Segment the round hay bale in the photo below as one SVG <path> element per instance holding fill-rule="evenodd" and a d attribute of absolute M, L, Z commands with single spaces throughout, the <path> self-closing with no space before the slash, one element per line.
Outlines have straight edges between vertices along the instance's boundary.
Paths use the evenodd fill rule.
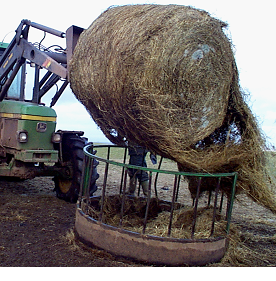
<path fill-rule="evenodd" d="M 81 35 L 70 63 L 69 74 L 71 87 L 78 100 L 82 102 L 98 125 L 111 142 L 121 144 L 127 141 L 141 145 L 158 154 L 176 161 L 181 171 L 206 172 L 239 172 L 238 190 L 244 190 L 256 201 L 276 212 L 276 205 L 273 193 L 266 185 L 269 180 L 266 176 L 264 165 L 264 150 L 265 144 L 255 119 L 245 102 L 239 86 L 238 73 L 230 42 L 222 30 L 226 24 L 210 16 L 207 12 L 189 7 L 176 5 L 130 5 L 110 8 L 100 15 Z"/>
<path fill-rule="evenodd" d="M 210 17 L 208 13 L 183 6 L 135 5 L 111 8 L 103 13 L 82 35 L 76 48 L 70 68 L 70 78 L 71 86 L 78 99 L 84 103 L 97 123 L 112 142 L 118 143 L 120 139 L 113 136 L 117 134 L 133 142 L 137 142 L 158 150 L 162 143 L 162 153 L 172 157 L 170 149 L 174 147 L 182 150 L 207 136 L 222 124 L 226 112 L 229 96 L 229 90 L 233 74 L 233 58 L 231 46 L 222 30 L 223 23 Z"/>

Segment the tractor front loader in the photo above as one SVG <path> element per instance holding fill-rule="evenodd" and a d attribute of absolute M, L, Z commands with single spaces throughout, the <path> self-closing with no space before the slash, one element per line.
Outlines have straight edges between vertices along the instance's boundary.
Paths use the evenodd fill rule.
<path fill-rule="evenodd" d="M 39 176 L 53 176 L 57 198 L 76 203 L 80 187 L 83 159 L 83 148 L 89 140 L 83 137 L 84 131 L 70 131 L 56 130 L 56 113 L 53 107 L 69 83 L 67 67 L 79 37 L 83 29 L 72 25 L 65 33 L 27 20 L 22 20 L 16 31 L 13 39 L 9 44 L 0 42 L 0 177 L 9 177 L 19 179 L 29 179 Z M 66 49 L 59 47 L 52 51 L 52 47 L 46 48 L 39 43 L 33 44 L 27 41 L 30 27 L 38 29 L 44 32 L 44 37 L 47 33 L 66 39 Z M 33 89 L 30 100 L 25 99 L 26 70 L 27 66 L 34 67 Z M 41 101 L 42 97 L 59 82 L 63 83 L 53 96 L 50 107 L 44 105 Z M 96 180 L 98 176 L 96 169 L 97 163 L 95 163 L 94 179 L 91 183 L 91 195 L 96 189 Z"/>

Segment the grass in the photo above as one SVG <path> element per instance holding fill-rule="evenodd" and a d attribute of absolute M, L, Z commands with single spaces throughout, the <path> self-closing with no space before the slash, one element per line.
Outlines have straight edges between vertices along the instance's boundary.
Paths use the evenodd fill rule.
<path fill-rule="evenodd" d="M 115 146 L 111 146 L 110 153 L 110 159 L 115 161 L 116 160 L 120 162 L 123 160 L 124 154 L 124 148 L 117 147 Z M 99 147 L 94 149 L 97 151 L 96 156 L 106 159 L 107 159 L 108 150 L 107 145 L 105 146 L 107 147 Z M 100 145 L 105 145 L 105 144 L 94 143 L 95 146 Z"/>

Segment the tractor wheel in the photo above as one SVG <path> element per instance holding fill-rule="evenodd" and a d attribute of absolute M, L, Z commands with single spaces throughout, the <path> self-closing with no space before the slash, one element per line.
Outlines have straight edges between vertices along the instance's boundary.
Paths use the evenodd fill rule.
<path fill-rule="evenodd" d="M 84 156 L 83 148 L 86 143 L 85 139 L 77 135 L 73 135 L 69 134 L 63 136 L 62 147 L 62 158 L 63 162 L 56 165 L 62 166 L 67 168 L 66 173 L 67 173 L 66 178 L 59 176 L 54 177 L 56 196 L 61 199 L 74 203 L 77 202 L 78 197 L 79 193 L 82 174 L 82 168 Z M 96 180 L 91 183 L 91 190 L 96 190 Z"/>

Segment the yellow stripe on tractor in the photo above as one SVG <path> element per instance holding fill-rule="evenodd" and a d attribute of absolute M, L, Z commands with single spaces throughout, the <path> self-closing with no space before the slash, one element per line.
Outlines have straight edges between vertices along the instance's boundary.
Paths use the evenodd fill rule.
<path fill-rule="evenodd" d="M 56 117 L 39 116 L 35 115 L 18 114 L 14 113 L 0 113 L 0 117 L 15 119 L 29 120 L 40 121 L 47 121 L 56 122 Z"/>

